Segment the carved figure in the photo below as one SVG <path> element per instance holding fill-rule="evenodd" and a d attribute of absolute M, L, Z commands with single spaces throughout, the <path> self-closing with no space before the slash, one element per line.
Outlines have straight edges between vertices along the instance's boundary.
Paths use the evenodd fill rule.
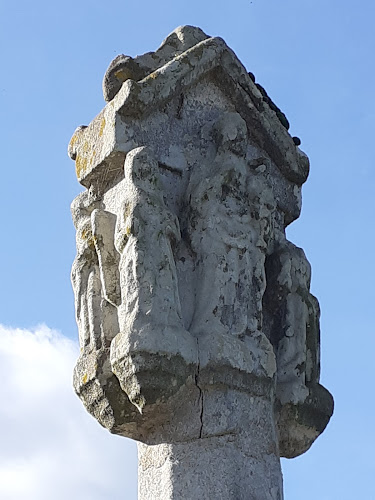
<path fill-rule="evenodd" d="M 72 274 L 71 274 L 76 304 L 76 318 L 78 327 L 80 343 L 81 348 L 98 349 L 101 347 L 101 317 L 97 313 L 100 308 L 101 296 L 101 287 L 98 258 L 95 248 L 91 225 L 91 214 L 95 207 L 99 206 L 99 202 L 92 200 L 88 192 L 83 192 L 72 203 L 71 210 L 74 224 L 76 228 L 76 240 L 77 254 L 72 267 Z"/>
<path fill-rule="evenodd" d="M 171 386 L 163 388 L 164 394 L 177 391 L 192 370 L 184 365 L 195 365 L 197 361 L 196 348 L 196 340 L 183 328 L 178 288 L 176 267 L 172 250 L 180 238 L 179 222 L 176 216 L 166 209 L 158 175 L 158 164 L 147 148 L 136 148 L 127 155 L 124 170 L 125 174 L 123 200 L 116 233 L 116 247 L 121 256 L 119 267 L 122 301 L 119 309 L 120 332 L 113 341 L 111 348 L 111 361 L 113 369 L 129 398 L 141 411 L 147 401 L 142 380 L 142 373 L 156 371 L 162 355 L 170 359 L 162 371 L 174 380 Z"/>
<path fill-rule="evenodd" d="M 76 305 L 76 315 L 81 351 L 74 372 L 74 387 L 89 412 L 104 426 L 113 430 L 121 428 L 127 422 L 137 421 L 137 412 L 125 394 L 120 390 L 118 380 L 110 369 L 109 358 L 109 348 L 112 340 L 119 330 L 116 306 L 112 303 L 116 301 L 117 285 L 113 275 L 119 274 L 115 261 L 108 258 L 114 246 L 110 236 L 114 216 L 100 208 L 102 203 L 94 199 L 86 190 L 76 197 L 71 206 L 73 221 L 77 231 L 76 236 L 77 254 L 73 263 L 71 276 Z M 111 297 L 112 304 L 105 296 Z"/>
<path fill-rule="evenodd" d="M 319 306 L 317 300 L 310 294 L 311 267 L 305 256 L 304 251 L 289 242 L 285 241 L 267 260 L 267 289 L 264 302 L 265 310 L 267 317 L 269 334 L 277 355 L 277 395 L 282 404 L 303 402 L 309 394 L 307 383 L 319 383 Z"/>
<path fill-rule="evenodd" d="M 191 181 L 190 208 L 190 236 L 192 248 L 197 257 L 196 261 L 198 277 L 195 311 L 191 327 L 192 332 L 204 333 L 210 330 L 227 333 L 242 338 L 261 329 L 262 324 L 262 299 L 265 286 L 264 261 L 265 257 L 267 233 L 270 225 L 264 222 L 270 215 L 269 198 L 265 204 L 261 198 L 266 195 L 266 186 L 263 193 L 259 192 L 259 180 L 249 169 L 246 158 L 247 144 L 247 126 L 238 113 L 225 113 L 215 124 L 213 128 L 217 151 L 214 162 L 193 173 Z"/>

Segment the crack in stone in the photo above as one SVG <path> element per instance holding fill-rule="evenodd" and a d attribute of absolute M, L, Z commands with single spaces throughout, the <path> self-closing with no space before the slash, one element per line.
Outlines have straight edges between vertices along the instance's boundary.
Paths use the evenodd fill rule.
<path fill-rule="evenodd" d="M 198 361 L 196 378 L 195 379 L 196 385 L 198 389 L 200 394 L 199 397 L 201 404 L 200 421 L 201 423 L 199 433 L 199 439 L 203 438 L 202 437 L 203 429 L 203 414 L 204 408 L 203 391 L 201 387 L 199 385 L 200 362 L 199 353 L 199 341 L 197 338 L 197 345 Z"/>

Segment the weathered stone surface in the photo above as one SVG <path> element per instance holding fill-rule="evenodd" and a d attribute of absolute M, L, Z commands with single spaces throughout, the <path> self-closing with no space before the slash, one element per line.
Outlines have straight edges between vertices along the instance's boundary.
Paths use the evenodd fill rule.
<path fill-rule="evenodd" d="M 201 42 L 209 37 L 199 28 L 185 26 L 176 29 L 165 39 L 157 50 L 134 58 L 122 54 L 116 57 L 111 63 L 103 79 L 103 91 L 104 99 L 108 102 L 112 100 L 119 91 L 123 83 L 127 80 L 139 81 L 152 73 L 174 59 L 179 55 Z"/>
<path fill-rule="evenodd" d="M 262 95 L 236 56 L 220 38 L 207 38 L 176 57 L 138 82 L 130 78 L 125 80 L 120 89 L 99 115 L 84 129 L 80 128 L 73 136 L 69 148 L 69 153 L 76 161 L 76 170 L 79 181 L 87 187 L 91 184 L 100 184 L 103 189 L 103 178 L 114 177 L 114 173 L 120 171 L 126 154 L 143 139 L 143 145 L 150 145 L 142 130 L 143 120 L 138 125 L 134 124 L 134 118 L 150 118 L 150 114 L 171 102 L 174 118 L 183 119 L 181 113 L 189 108 L 181 102 L 181 94 L 185 98 L 185 92 L 201 81 L 211 82 L 217 93 L 219 89 L 231 102 L 231 107 L 237 109 L 248 123 L 249 132 L 257 143 L 274 160 L 275 164 L 287 178 L 299 185 L 306 180 L 309 168 L 308 159 L 295 145 L 292 139 L 279 120 L 276 114 L 263 99 Z M 210 103 L 213 108 L 216 103 Z"/>
<path fill-rule="evenodd" d="M 225 391 L 221 388 L 212 387 L 205 395 L 206 422 L 200 438 L 184 443 L 169 442 L 154 446 L 139 444 L 138 448 L 139 462 L 139 498 L 146 499 L 217 499 L 231 499 L 242 500 L 255 499 L 280 500 L 282 496 L 282 479 L 278 452 L 276 446 L 276 432 L 271 401 L 267 398 L 249 396 L 246 392 L 229 389 Z"/>
<path fill-rule="evenodd" d="M 294 457 L 306 451 L 326 426 L 334 408 L 331 394 L 319 384 L 320 367 L 319 304 L 310 292 L 310 266 L 303 251 L 287 240 L 284 228 L 299 216 L 301 205 L 301 186 L 308 176 L 309 161 L 289 134 L 285 117 L 221 38 L 210 38 L 197 28 L 183 26 L 168 36 L 156 52 L 133 58 L 121 55 L 110 64 L 102 85 L 107 105 L 87 127 L 78 127 L 69 145 L 69 154 L 75 161 L 78 180 L 87 190 L 76 198 L 71 207 L 77 234 L 77 254 L 72 271 L 81 353 L 74 374 L 74 387 L 89 412 L 108 430 L 140 441 L 140 498 L 227 498 L 282 499 L 282 485 L 279 456 Z"/>

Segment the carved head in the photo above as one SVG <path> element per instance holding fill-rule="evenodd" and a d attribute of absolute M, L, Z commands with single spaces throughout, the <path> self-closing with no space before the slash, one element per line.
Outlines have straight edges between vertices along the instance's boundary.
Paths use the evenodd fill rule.
<path fill-rule="evenodd" d="M 84 191 L 75 198 L 71 204 L 71 212 L 74 225 L 77 228 L 79 224 L 88 219 L 90 219 L 92 211 L 100 206 L 100 201 L 94 199 L 88 191 Z"/>
<path fill-rule="evenodd" d="M 111 101 L 119 91 L 122 85 L 126 80 L 131 79 L 135 81 L 141 80 L 145 76 L 145 72 L 141 69 L 137 63 L 132 57 L 120 54 L 111 62 L 105 74 L 102 85 L 103 89 L 103 95 L 106 102 Z"/>
<path fill-rule="evenodd" d="M 126 157 L 124 169 L 125 180 L 139 189 L 146 192 L 160 192 L 158 164 L 151 152 L 147 147 L 138 147 L 129 152 Z"/>
<path fill-rule="evenodd" d="M 170 59 L 176 55 L 185 51 L 189 49 L 200 42 L 208 38 L 208 37 L 200 28 L 192 26 L 186 25 L 177 28 L 165 39 L 163 41 L 157 52 L 160 53 L 161 58 L 162 57 L 168 54 Z"/>
<path fill-rule="evenodd" d="M 246 123 L 238 113 L 232 112 L 227 112 L 222 115 L 215 124 L 213 133 L 218 150 L 218 153 L 228 151 L 228 150 L 239 156 L 245 156 L 247 147 L 247 142 L 248 136 Z"/>

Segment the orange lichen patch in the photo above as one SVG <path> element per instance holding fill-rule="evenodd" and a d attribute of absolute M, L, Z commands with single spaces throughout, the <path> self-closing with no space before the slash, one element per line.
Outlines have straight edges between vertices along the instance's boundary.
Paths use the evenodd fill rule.
<path fill-rule="evenodd" d="M 126 203 L 124 209 L 124 217 L 126 218 L 130 215 L 131 211 L 131 205 L 130 203 Z"/>
<path fill-rule="evenodd" d="M 86 141 L 79 147 L 79 153 L 76 158 L 76 173 L 78 180 L 82 179 L 92 166 L 96 164 L 97 156 L 97 150 L 92 150 L 88 141 Z"/>
<path fill-rule="evenodd" d="M 75 133 L 72 137 L 69 144 L 69 148 L 73 148 L 73 147 L 77 141 L 78 139 L 77 133 Z"/>
<path fill-rule="evenodd" d="M 145 80 L 152 79 L 156 79 L 160 73 L 157 71 L 155 71 L 153 72 L 146 77 Z"/>
<path fill-rule="evenodd" d="M 75 159 L 79 145 L 79 138 L 80 140 L 79 134 L 80 136 L 79 132 L 75 132 L 77 133 L 74 133 L 69 143 L 68 149 L 68 153 L 71 158 L 74 159 Z"/>
<path fill-rule="evenodd" d="M 95 241 L 93 237 L 90 237 L 87 242 L 88 243 L 88 247 L 93 250 L 95 249 Z"/>
<path fill-rule="evenodd" d="M 88 377 L 87 373 L 85 373 L 82 379 L 82 383 L 85 384 L 87 383 Z"/>
<path fill-rule="evenodd" d="M 129 226 L 126 228 L 126 233 L 128 237 L 131 233 L 131 229 Z"/>
<path fill-rule="evenodd" d="M 77 156 L 76 161 L 76 175 L 78 179 L 81 179 L 86 171 L 87 171 L 87 165 L 88 161 L 87 158 L 81 156 Z"/>
<path fill-rule="evenodd" d="M 84 154 L 88 153 L 88 152 L 90 148 L 88 141 L 85 141 L 82 147 L 82 151 Z"/>
<path fill-rule="evenodd" d="M 97 154 L 95 150 L 93 150 L 91 155 L 90 158 L 90 166 L 92 166 L 95 162 L 96 158 L 96 154 Z"/>
<path fill-rule="evenodd" d="M 114 75 L 118 80 L 123 82 L 130 78 L 131 78 L 131 73 L 122 69 L 115 71 Z"/>
<path fill-rule="evenodd" d="M 99 137 L 100 137 L 104 134 L 103 133 L 106 123 L 106 121 L 104 117 L 103 117 L 101 121 L 99 133 Z"/>

